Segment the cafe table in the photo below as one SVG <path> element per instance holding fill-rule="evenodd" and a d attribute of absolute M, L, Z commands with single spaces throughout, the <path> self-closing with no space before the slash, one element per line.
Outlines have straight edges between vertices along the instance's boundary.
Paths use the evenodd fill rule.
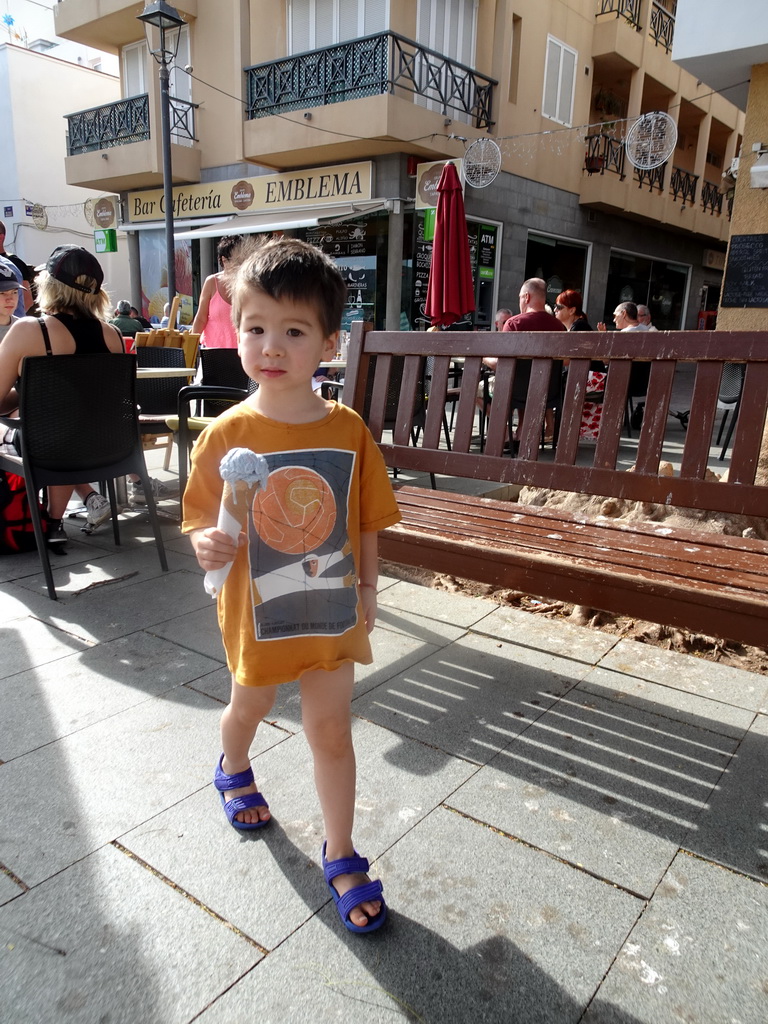
<path fill-rule="evenodd" d="M 136 372 L 137 379 L 194 377 L 197 371 L 195 367 L 137 367 Z"/>

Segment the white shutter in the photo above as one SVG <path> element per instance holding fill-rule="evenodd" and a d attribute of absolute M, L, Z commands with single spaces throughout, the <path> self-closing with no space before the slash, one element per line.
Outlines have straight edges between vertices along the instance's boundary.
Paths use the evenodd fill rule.
<path fill-rule="evenodd" d="M 433 49 L 449 58 L 474 67 L 474 46 L 477 0 L 419 0 L 417 11 L 417 28 L 416 41 L 423 46 Z"/>
<path fill-rule="evenodd" d="M 191 77 L 181 69 L 191 64 L 189 38 L 189 25 L 184 25 L 180 29 L 166 35 L 166 44 L 169 49 L 176 52 L 176 58 L 170 71 L 169 80 L 169 88 L 171 96 L 182 100 L 191 101 Z"/>
<path fill-rule="evenodd" d="M 367 35 L 386 31 L 389 27 L 388 18 L 388 10 L 389 4 L 388 0 L 361 0 L 361 5 L 363 9 L 363 20 L 362 34 Z"/>
<path fill-rule="evenodd" d="M 141 42 L 128 45 L 123 48 L 122 55 L 123 94 L 126 98 L 144 94 L 147 90 L 145 73 L 147 52 L 146 42 Z"/>
<path fill-rule="evenodd" d="M 314 41 L 312 49 L 320 49 L 331 45 L 338 41 L 338 35 L 337 10 L 335 0 L 315 0 L 314 25 Z"/>
<path fill-rule="evenodd" d="M 311 0 L 290 0 L 288 13 L 289 23 L 289 54 L 301 53 L 312 49 L 314 45 L 312 26 L 311 9 L 314 5 Z"/>
<path fill-rule="evenodd" d="M 558 43 L 550 38 L 547 43 L 547 51 L 545 72 L 544 93 L 542 111 L 545 116 L 556 119 L 559 80 L 560 76 L 560 65 L 561 49 Z"/>
<path fill-rule="evenodd" d="M 546 117 L 564 124 L 571 125 L 577 54 L 574 50 L 553 37 L 548 37 L 545 71 L 544 90 L 542 105 L 542 112 Z"/>
<path fill-rule="evenodd" d="M 565 124 L 571 124 L 576 60 L 576 53 L 568 48 L 563 47 L 561 61 L 560 90 L 558 109 L 558 120 Z"/>

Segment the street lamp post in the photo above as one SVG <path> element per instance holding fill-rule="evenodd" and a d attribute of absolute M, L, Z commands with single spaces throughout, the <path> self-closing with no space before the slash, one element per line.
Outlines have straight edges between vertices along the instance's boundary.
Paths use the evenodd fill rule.
<path fill-rule="evenodd" d="M 173 183 L 172 174 L 169 83 L 170 71 L 170 59 L 173 55 L 165 48 L 165 35 L 168 30 L 180 29 L 184 22 L 175 8 L 162 0 L 147 3 L 141 14 L 136 17 L 146 25 L 152 25 L 160 30 L 160 51 L 150 51 L 158 63 L 160 88 L 161 118 L 162 160 L 166 246 L 168 300 L 171 304 L 176 293 L 175 257 L 173 215 Z M 172 330 L 177 325 L 169 323 Z"/>

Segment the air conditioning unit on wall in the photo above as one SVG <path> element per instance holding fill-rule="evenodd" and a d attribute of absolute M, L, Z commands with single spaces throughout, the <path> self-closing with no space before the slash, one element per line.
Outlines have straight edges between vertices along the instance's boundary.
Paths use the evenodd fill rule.
<path fill-rule="evenodd" d="M 735 187 L 736 181 L 738 176 L 739 162 L 739 157 L 735 157 L 732 161 L 727 171 L 722 174 L 722 182 L 719 191 L 725 194 Z"/>

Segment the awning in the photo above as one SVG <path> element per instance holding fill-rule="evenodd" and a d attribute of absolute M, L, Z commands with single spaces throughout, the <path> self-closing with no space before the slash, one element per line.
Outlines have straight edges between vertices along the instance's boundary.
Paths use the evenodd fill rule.
<path fill-rule="evenodd" d="M 209 226 L 215 224 L 222 224 L 232 219 L 232 215 L 225 215 L 217 217 L 212 217 L 200 219 L 180 219 L 174 221 L 174 233 L 176 236 L 176 230 L 190 228 L 195 226 L 200 227 Z M 155 221 L 136 223 L 129 222 L 118 225 L 118 230 L 129 232 L 138 232 L 152 230 L 164 230 L 165 225 L 164 221 Z"/>
<path fill-rule="evenodd" d="M 288 230 L 303 227 L 313 227 L 325 224 L 337 223 L 383 210 L 392 211 L 400 201 L 395 199 L 379 199 L 362 202 L 317 206 L 263 213 L 259 215 L 243 216 L 237 215 L 219 222 L 217 227 L 201 226 L 209 222 L 199 222 L 200 229 L 179 232 L 174 231 L 175 240 L 191 240 L 197 238 L 215 237 L 233 234 L 246 234 Z"/>

